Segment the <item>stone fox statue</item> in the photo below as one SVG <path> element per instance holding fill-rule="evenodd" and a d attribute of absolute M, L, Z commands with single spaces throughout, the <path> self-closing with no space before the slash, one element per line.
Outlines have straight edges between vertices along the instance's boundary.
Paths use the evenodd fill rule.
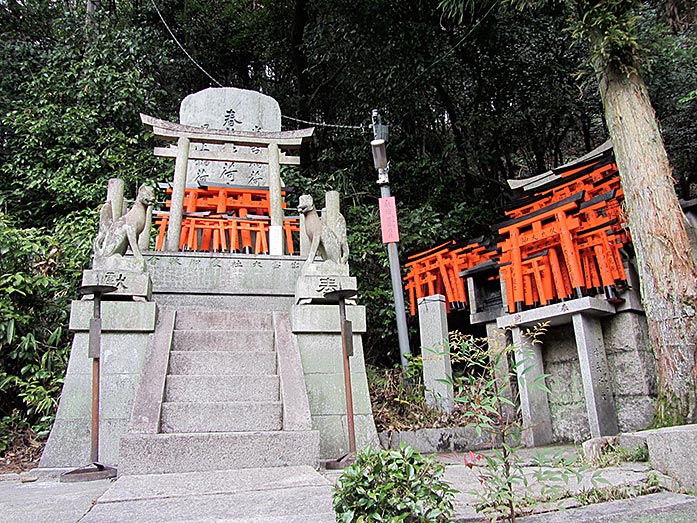
<path fill-rule="evenodd" d="M 111 202 L 107 201 L 100 210 L 100 221 L 99 230 L 93 244 L 95 257 L 108 257 L 117 254 L 123 256 L 129 246 L 133 252 L 135 258 L 142 258 L 138 243 L 138 237 L 145 227 L 147 208 L 155 202 L 154 189 L 144 184 L 139 188 L 136 200 L 130 210 L 124 215 L 114 220 L 113 218 Z"/>
<path fill-rule="evenodd" d="M 333 262 L 339 265 L 346 265 L 348 261 L 349 251 L 346 232 L 346 223 L 344 218 L 340 213 L 334 230 L 327 224 L 324 218 L 319 216 L 310 195 L 302 195 L 299 199 L 298 209 L 305 217 L 305 229 L 311 243 L 306 264 L 311 264 L 318 253 L 323 260 Z"/>

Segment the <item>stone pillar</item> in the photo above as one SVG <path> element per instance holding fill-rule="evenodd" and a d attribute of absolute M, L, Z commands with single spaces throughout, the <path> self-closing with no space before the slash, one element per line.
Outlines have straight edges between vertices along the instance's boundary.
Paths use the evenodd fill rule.
<path fill-rule="evenodd" d="M 334 304 L 304 304 L 294 306 L 291 315 L 292 329 L 298 342 L 312 419 L 312 429 L 320 431 L 320 458 L 330 460 L 339 458 L 348 453 L 348 438 L 341 338 L 338 306 Z M 373 418 L 366 376 L 361 335 L 366 329 L 365 306 L 346 305 L 347 319 L 353 323 L 353 355 L 350 360 L 355 426 L 357 448 L 379 444 Z"/>
<path fill-rule="evenodd" d="M 270 208 L 269 250 L 271 255 L 283 255 L 284 251 L 283 232 L 283 220 L 282 191 L 280 173 L 279 151 L 278 144 L 271 142 L 268 146 L 269 176 Z"/>
<path fill-rule="evenodd" d="M 441 295 L 433 295 L 418 299 L 418 312 L 424 385 L 426 390 L 425 396 L 427 404 L 448 413 L 453 411 L 453 391 L 452 374 L 448 336 L 448 330 L 445 297 Z"/>
<path fill-rule="evenodd" d="M 112 213 L 112 218 L 115 220 L 119 218 L 123 215 L 124 197 L 124 181 L 118 178 L 113 178 L 108 180 L 107 197 L 106 199 L 111 203 Z"/>
<path fill-rule="evenodd" d="M 335 230 L 338 217 L 340 213 L 340 193 L 337 191 L 327 191 L 325 194 L 325 204 L 324 217 L 326 224 L 333 230 Z"/>
<path fill-rule="evenodd" d="M 178 141 L 175 165 L 174 179 L 169 220 L 166 241 L 166 251 L 175 252 L 179 250 L 179 246 L 182 223 L 183 204 L 185 193 L 190 142 L 189 138 L 185 137 L 180 137 Z"/>
<path fill-rule="evenodd" d="M 138 239 L 138 245 L 141 251 L 149 250 L 151 232 L 152 224 L 152 218 L 153 206 L 151 205 L 147 207 L 144 228 L 140 235 Z"/>
<path fill-rule="evenodd" d="M 543 378 L 544 370 L 542 354 L 542 346 L 540 342 L 534 343 L 529 334 L 521 332 L 521 328 L 513 326 L 512 331 L 513 342 L 515 346 L 515 359 L 524 429 L 522 439 L 526 446 L 533 447 L 549 444 L 553 439 L 551 415 L 546 391 L 541 389 L 538 384 Z"/>
<path fill-rule="evenodd" d="M 608 366 L 600 320 L 592 316 L 579 313 L 574 314 L 572 318 L 583 384 L 586 406 L 591 434 L 593 438 L 616 435 L 618 431 L 617 417 L 614 405 Z"/>
<path fill-rule="evenodd" d="M 504 397 L 513 403 L 514 398 L 511 386 L 511 371 L 508 360 L 508 351 L 509 341 L 505 329 L 498 328 L 495 322 L 490 322 L 485 325 L 486 329 L 488 346 L 495 377 L 500 395 Z M 505 403 L 502 407 L 504 416 L 510 420 L 514 420 L 516 413 L 516 407 Z"/>
<path fill-rule="evenodd" d="M 300 255 L 304 257 L 308 255 L 311 245 L 310 240 L 306 232 L 305 219 L 304 214 L 299 214 L 299 224 L 300 232 L 299 230 L 300 238 Z"/>

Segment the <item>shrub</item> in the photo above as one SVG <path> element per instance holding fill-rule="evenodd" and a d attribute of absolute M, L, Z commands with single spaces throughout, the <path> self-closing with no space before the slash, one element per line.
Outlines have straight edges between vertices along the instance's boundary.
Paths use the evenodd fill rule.
<path fill-rule="evenodd" d="M 448 522 L 452 520 L 454 490 L 441 479 L 445 467 L 430 457 L 425 457 L 411 447 L 402 444 L 399 450 L 376 450 L 368 447 L 357 454 L 355 463 L 344 470 L 337 483 L 334 493 L 334 508 L 337 513 L 338 521 L 345 523 L 358 522 L 401 522 L 409 523 L 425 522 Z"/>

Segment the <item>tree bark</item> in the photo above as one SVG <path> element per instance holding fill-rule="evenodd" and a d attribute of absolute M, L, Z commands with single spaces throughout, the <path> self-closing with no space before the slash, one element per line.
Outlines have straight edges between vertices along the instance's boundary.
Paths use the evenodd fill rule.
<path fill-rule="evenodd" d="M 676 195 L 670 166 L 654 112 L 643 79 L 632 69 L 627 72 L 612 64 L 597 60 L 595 64 L 607 124 L 612 142 L 624 192 L 627 220 L 635 249 L 641 285 L 641 293 L 647 319 L 651 344 L 657 361 L 659 394 L 657 405 L 656 422 L 663 424 L 697 423 L 697 270 L 685 226 L 685 220 Z"/>

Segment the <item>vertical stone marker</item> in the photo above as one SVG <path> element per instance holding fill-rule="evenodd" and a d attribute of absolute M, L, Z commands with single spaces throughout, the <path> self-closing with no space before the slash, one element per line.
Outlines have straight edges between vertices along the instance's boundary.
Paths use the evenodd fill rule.
<path fill-rule="evenodd" d="M 280 107 L 276 100 L 259 92 L 233 88 L 209 88 L 187 96 L 182 102 L 180 108 L 180 124 L 215 129 L 220 129 L 249 132 L 257 132 L 261 131 L 276 132 L 281 130 L 281 114 Z M 187 172 L 187 184 L 225 183 L 229 184 L 265 187 L 269 185 L 268 178 L 268 165 L 228 162 L 215 162 L 200 160 L 190 160 Z M 220 149 L 222 145 L 210 144 L 193 144 L 195 150 L 213 150 Z M 260 148 L 238 146 L 239 150 L 247 150 L 253 154 L 260 154 Z"/>

